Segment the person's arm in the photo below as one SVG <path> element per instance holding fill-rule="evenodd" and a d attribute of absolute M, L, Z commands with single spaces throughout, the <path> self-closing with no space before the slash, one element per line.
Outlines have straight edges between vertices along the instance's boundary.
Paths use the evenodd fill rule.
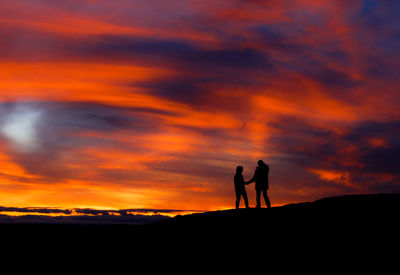
<path fill-rule="evenodd" d="M 249 180 L 247 184 L 251 184 L 251 183 L 255 182 L 256 176 L 256 174 L 257 170 L 256 170 L 252 179 Z"/>

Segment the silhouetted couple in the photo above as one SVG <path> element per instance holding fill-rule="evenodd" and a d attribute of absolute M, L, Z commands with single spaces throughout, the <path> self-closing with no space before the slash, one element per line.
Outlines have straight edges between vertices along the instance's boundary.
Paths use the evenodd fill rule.
<path fill-rule="evenodd" d="M 257 202 L 256 208 L 261 208 L 261 193 L 262 193 L 266 204 L 269 209 L 271 207 L 269 198 L 267 192 L 269 188 L 269 182 L 268 178 L 269 172 L 269 166 L 261 160 L 258 161 L 258 166 L 255 171 L 253 178 L 246 182 L 245 182 L 242 174 L 243 170 L 243 166 L 238 166 L 236 169 L 236 173 L 234 178 L 236 197 L 236 209 L 240 208 L 239 207 L 241 197 L 243 196 L 246 208 L 249 208 L 247 193 L 244 185 L 252 184 L 251 183 L 255 182 L 256 196 L 256 204 Z"/>

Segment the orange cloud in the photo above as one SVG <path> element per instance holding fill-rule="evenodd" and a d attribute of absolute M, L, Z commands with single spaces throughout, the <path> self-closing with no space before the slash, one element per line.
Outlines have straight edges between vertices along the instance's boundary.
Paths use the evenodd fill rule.
<path fill-rule="evenodd" d="M 350 181 L 349 174 L 348 172 L 341 172 L 325 170 L 311 169 L 309 169 L 309 172 L 313 173 L 319 176 L 320 179 L 327 182 L 332 182 L 338 184 L 342 184 L 346 186 L 352 187 L 356 186 Z"/>

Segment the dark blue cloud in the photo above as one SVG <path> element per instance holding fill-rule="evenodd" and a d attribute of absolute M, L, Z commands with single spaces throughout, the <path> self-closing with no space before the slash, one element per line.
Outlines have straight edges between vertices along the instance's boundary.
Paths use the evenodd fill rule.
<path fill-rule="evenodd" d="M 141 38 L 129 36 L 93 36 L 88 38 L 77 39 L 74 43 L 68 42 L 64 50 L 73 52 L 81 57 L 90 56 L 102 59 L 110 58 L 124 60 L 141 60 L 152 63 L 168 62 L 167 66 L 174 66 L 182 68 L 191 68 L 191 70 L 201 69 L 202 70 L 207 69 L 211 71 L 218 71 L 218 69 L 254 69 L 270 71 L 274 69 L 273 65 L 263 53 L 250 48 L 234 48 L 232 47 L 224 49 L 205 49 L 188 42 L 180 40 Z"/>
<path fill-rule="evenodd" d="M 358 27 L 359 32 L 354 34 L 356 39 L 365 47 L 369 47 L 378 54 L 384 57 L 399 58 L 400 52 L 400 18 L 398 15 L 400 12 L 400 5 L 398 1 L 386 0 L 381 1 L 371 0 L 365 0 L 361 10 L 353 14 L 350 18 L 351 23 Z"/>
<path fill-rule="evenodd" d="M 358 144 L 361 156 L 359 161 L 362 166 L 361 166 L 360 170 L 365 173 L 373 173 L 388 174 L 400 176 L 400 122 L 365 122 L 356 127 L 353 128 L 351 133 L 348 134 L 343 138 L 353 144 Z M 380 146 L 374 146 L 370 141 L 377 138 L 382 140 L 385 142 Z"/>
<path fill-rule="evenodd" d="M 298 119 L 284 118 L 281 123 L 272 123 L 268 125 L 285 134 L 273 135 L 268 141 L 268 146 L 266 150 L 273 148 L 282 154 L 290 156 L 287 160 L 296 164 L 305 169 L 314 169 L 326 171 L 333 171 L 347 173 L 351 182 L 366 191 L 378 190 L 395 192 L 399 190 L 400 180 L 400 122 L 377 122 L 365 121 L 343 129 L 346 134 L 339 134 L 329 128 L 328 124 L 326 128 L 314 126 Z M 376 139 L 380 139 L 385 143 L 376 145 L 370 141 Z M 343 185 L 344 190 L 350 191 L 349 186 Z M 379 189 L 380 184 L 382 184 L 382 189 Z"/>
<path fill-rule="evenodd" d="M 368 145 L 370 138 L 384 138 L 389 146 L 400 146 L 400 121 L 385 122 L 369 121 L 359 122 L 359 123 L 351 128 L 351 131 L 346 134 L 343 139 L 349 142 L 356 144 Z"/>
<path fill-rule="evenodd" d="M 170 218 L 164 215 L 128 215 L 124 216 L 108 215 L 99 215 L 93 216 L 89 215 L 75 216 L 59 216 L 55 217 L 39 215 L 10 216 L 0 214 L 0 224 L 3 223 L 11 224 L 9 223 L 36 224 L 100 224 L 100 225 L 107 224 L 144 224 L 151 223 L 163 220 Z"/>
<path fill-rule="evenodd" d="M 324 86 L 328 88 L 328 89 L 332 87 L 340 89 L 349 89 L 357 87 L 360 85 L 360 81 L 352 79 L 350 75 L 346 72 L 336 70 L 329 67 L 320 63 L 315 62 L 303 71 L 305 74 Z"/>
<path fill-rule="evenodd" d="M 215 49 L 201 46 L 191 41 L 183 39 L 153 38 L 147 38 L 125 35 L 79 35 L 72 37 L 68 37 L 36 30 L 30 30 L 14 27 L 12 29 L 0 28 L 0 35 L 1 47 L 5 49 L 0 54 L 1 59 L 32 61 L 43 61 L 74 60 L 85 61 L 122 62 L 131 62 L 155 66 L 160 65 L 186 69 L 192 71 L 208 69 L 212 72 L 220 70 L 254 70 L 271 71 L 275 68 L 269 57 L 262 52 L 249 47 L 245 48 L 229 42 L 225 47 Z"/>
<path fill-rule="evenodd" d="M 32 213 L 51 214 L 63 214 L 70 215 L 72 212 L 72 210 L 66 209 L 46 208 L 30 208 L 10 207 L 1 207 L 0 205 L 0 213 L 3 212 L 8 212 L 27 213 Z"/>
<path fill-rule="evenodd" d="M 360 162 L 363 166 L 362 171 L 366 173 L 378 173 L 394 175 L 400 178 L 400 145 L 399 147 L 377 148 L 371 149 L 363 153 L 362 158 L 361 156 Z"/>
<path fill-rule="evenodd" d="M 189 78 L 181 77 L 182 78 L 170 79 L 166 79 L 154 80 L 143 84 L 137 83 L 134 85 L 147 89 L 147 91 L 154 95 L 158 97 L 166 98 L 171 100 L 178 101 L 195 105 L 200 105 L 209 94 L 204 85 L 208 81 L 204 81 L 200 79 L 193 78 Z"/>
<path fill-rule="evenodd" d="M 249 28 L 249 32 L 254 35 L 254 40 L 265 45 L 266 49 L 272 50 L 276 50 L 282 53 L 295 54 L 299 54 L 303 53 L 307 46 L 296 41 L 296 38 L 299 36 L 306 35 L 307 31 L 302 24 L 264 24 Z"/>
<path fill-rule="evenodd" d="M 400 77 L 400 70 L 393 67 L 397 64 L 395 56 L 390 60 L 392 62 L 390 63 L 387 61 L 381 59 L 381 56 L 377 57 L 370 56 L 365 62 L 365 64 L 361 70 L 367 79 L 372 80 L 378 81 L 384 85 L 383 83 L 397 83 L 397 81 Z M 380 89 L 384 90 L 385 88 L 381 86 Z"/>
<path fill-rule="evenodd" d="M 110 210 L 103 210 L 84 208 L 65 209 L 49 208 L 41 208 L 1 207 L 0 205 L 0 223 L 38 223 L 79 224 L 143 224 L 155 222 L 167 219 L 169 218 L 168 214 L 176 215 L 185 212 L 198 212 L 200 211 L 188 210 L 162 209 L 132 209 Z M 17 214 L 25 214 L 20 216 L 14 216 L 2 214 L 4 212 L 9 212 Z M 46 216 L 43 214 L 52 214 L 56 216 Z"/>

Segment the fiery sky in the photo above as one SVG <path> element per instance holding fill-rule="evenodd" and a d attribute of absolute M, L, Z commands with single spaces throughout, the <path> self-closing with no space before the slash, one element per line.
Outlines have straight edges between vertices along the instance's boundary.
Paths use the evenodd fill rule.
<path fill-rule="evenodd" d="M 315 199 L 326 196 L 354 193 L 400 192 L 400 72 L 400 2 L 396 0 L 167 0 L 33 0 L 0 0 L 0 205 L 22 207 L 86 207 L 114 209 L 135 208 L 213 210 L 234 207 L 233 177 L 236 165 L 244 165 L 245 180 L 252 175 L 258 159 L 264 159 L 270 166 L 270 194 L 273 205 Z M 254 205 L 254 186 L 248 186 L 251 204 Z"/>

